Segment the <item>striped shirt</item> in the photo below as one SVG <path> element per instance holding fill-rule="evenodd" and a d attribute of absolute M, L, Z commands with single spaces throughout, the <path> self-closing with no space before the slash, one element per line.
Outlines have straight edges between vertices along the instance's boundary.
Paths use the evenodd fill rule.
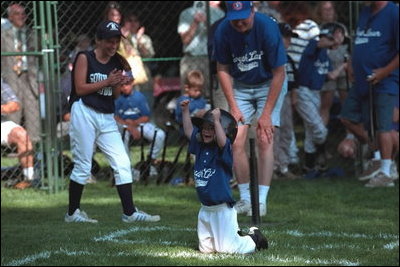
<path fill-rule="evenodd" d="M 298 69 L 301 57 L 302 54 L 305 48 L 308 44 L 310 40 L 318 36 L 320 31 L 317 23 L 309 19 L 307 19 L 295 27 L 295 28 L 292 30 L 300 36 L 298 38 L 292 37 L 290 46 L 288 47 L 287 52 L 292 59 L 295 63 L 297 69 Z"/>

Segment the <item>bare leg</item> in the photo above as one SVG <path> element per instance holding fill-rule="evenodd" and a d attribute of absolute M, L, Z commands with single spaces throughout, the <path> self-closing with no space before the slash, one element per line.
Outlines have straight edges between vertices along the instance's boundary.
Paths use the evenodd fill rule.
<path fill-rule="evenodd" d="M 239 184 L 249 183 L 250 175 L 249 167 L 248 156 L 246 152 L 246 144 L 248 128 L 248 125 L 238 127 L 238 132 L 237 136 L 233 145 L 233 153 L 234 169 L 236 178 Z"/>
<path fill-rule="evenodd" d="M 258 169 L 258 177 L 259 185 L 265 185 L 270 186 L 272 178 L 273 170 L 274 159 L 273 150 L 273 138 L 271 143 L 263 143 L 259 141 L 258 142 L 258 152 L 259 156 L 257 161 Z"/>
<path fill-rule="evenodd" d="M 33 156 L 31 152 L 33 148 L 29 137 L 25 129 L 21 127 L 15 127 L 10 133 L 8 137 L 8 142 L 11 144 L 15 144 L 17 147 L 17 151 L 20 159 L 20 163 L 23 169 L 24 168 L 33 167 Z"/>

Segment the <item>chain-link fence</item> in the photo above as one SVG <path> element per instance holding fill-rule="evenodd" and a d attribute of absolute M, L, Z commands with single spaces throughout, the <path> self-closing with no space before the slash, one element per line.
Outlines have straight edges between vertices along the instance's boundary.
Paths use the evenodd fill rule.
<path fill-rule="evenodd" d="M 42 179 L 49 175 L 62 177 L 69 174 L 72 165 L 67 133 L 61 124 L 63 99 L 63 82 L 70 80 L 70 65 L 80 45 L 87 41 L 85 47 L 93 47 L 96 25 L 105 18 L 105 11 L 111 3 L 100 1 L 67 1 L 39 2 L 23 1 L 19 2 L 1 1 L 2 30 L 2 75 L 13 89 L 22 87 L 15 82 L 21 80 L 21 76 L 13 74 L 11 63 L 8 67 L 4 64 L 17 56 L 26 55 L 32 62 L 22 75 L 28 73 L 32 74 L 33 92 L 18 89 L 18 97 L 24 100 L 22 109 L 24 113 L 18 122 L 27 129 L 31 139 L 34 162 L 43 162 L 38 170 Z M 147 96 L 153 110 L 153 121 L 168 134 L 165 158 L 167 163 L 165 168 L 158 167 L 158 171 L 166 174 L 168 181 L 174 178 L 188 176 L 190 167 L 185 147 L 181 145 L 183 140 L 173 114 L 174 99 L 181 94 L 180 67 L 184 46 L 178 31 L 178 26 L 181 12 L 187 8 L 206 2 L 200 1 L 127 1 L 116 3 L 123 15 L 133 13 L 145 30 L 145 34 L 150 37 L 154 52 L 141 57 L 145 63 L 149 80 L 146 86 L 141 87 L 141 91 Z M 19 52 L 13 49 L 15 39 L 4 34 L 13 28 L 8 18 L 7 9 L 12 3 L 18 3 L 25 7 L 27 27 L 33 31 L 26 33 L 25 40 L 33 38 L 32 45 Z M 15 177 L 22 178 L 21 154 L 17 146 L 2 145 L 1 155 L 2 161 L 2 181 L 7 181 Z M 347 1 L 335 2 L 338 19 L 348 27 L 349 31 L 353 32 L 358 10 L 358 3 Z M 336 101 L 331 113 L 333 119 L 330 125 L 332 138 L 329 138 L 330 152 L 337 160 L 336 146 L 345 133 L 336 117 L 340 105 Z M 96 153 L 94 160 L 96 167 L 93 172 L 98 179 L 109 179 L 112 174 L 101 153 Z M 131 154 L 134 165 L 141 160 L 141 141 L 136 141 L 131 144 Z M 208 72 L 209 60 L 203 60 L 207 88 L 212 88 L 216 86 Z M 302 145 L 303 130 L 301 120 L 295 116 L 296 128 L 300 148 Z M 212 22 L 216 21 L 211 10 L 207 7 L 204 12 L 211 15 L 205 26 L 206 36 Z M 216 97 L 213 90 L 204 93 L 208 101 L 212 106 Z M 12 42 L 8 51 L 3 44 L 7 38 Z M 315 7 L 317 2 L 311 1 L 307 3 L 311 9 Z M 352 163 L 347 163 L 346 169 L 352 171 L 353 167 Z M 144 155 L 150 151 L 147 140 Z M 48 181 L 54 178 L 49 177 L 46 187 L 55 185 Z M 290 10 L 291 2 L 285 3 L 286 9 Z M 225 8 L 223 2 L 220 6 L 223 12 Z M 166 122 L 171 122 L 173 126 L 167 126 Z M 29 94 L 33 95 L 31 99 L 27 98 Z M 201 56 L 190 59 L 194 61 Z M 65 184 L 60 182 L 61 187 Z"/>

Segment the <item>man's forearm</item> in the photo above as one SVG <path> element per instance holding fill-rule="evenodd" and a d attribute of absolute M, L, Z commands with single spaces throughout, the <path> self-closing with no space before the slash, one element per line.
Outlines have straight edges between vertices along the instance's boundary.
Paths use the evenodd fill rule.
<path fill-rule="evenodd" d="M 226 98 L 228 104 L 231 109 L 236 107 L 236 103 L 233 92 L 232 83 L 231 78 L 229 72 L 229 66 L 217 63 L 217 73 L 220 84 L 221 82 L 221 87 L 223 91 Z"/>

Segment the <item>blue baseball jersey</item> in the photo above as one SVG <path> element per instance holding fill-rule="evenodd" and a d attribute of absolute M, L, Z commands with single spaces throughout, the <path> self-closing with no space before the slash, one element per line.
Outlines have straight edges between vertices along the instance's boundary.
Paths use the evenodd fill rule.
<path fill-rule="evenodd" d="M 112 114 L 115 110 L 113 94 L 113 89 L 111 86 L 105 87 L 93 93 L 86 95 L 82 96 L 78 96 L 76 93 L 74 78 L 74 75 L 76 60 L 78 58 L 79 54 L 83 53 L 86 55 L 88 63 L 87 77 L 86 79 L 87 83 L 96 83 L 107 79 L 110 72 L 115 69 L 120 70 L 124 70 L 121 63 L 116 55 L 112 56 L 110 60 L 106 65 L 98 61 L 94 52 L 94 50 L 91 51 L 85 51 L 79 52 L 75 60 L 72 75 L 72 85 L 70 98 L 69 102 L 71 108 L 73 103 L 81 98 L 84 104 L 102 113 Z"/>
<path fill-rule="evenodd" d="M 322 87 L 326 79 L 327 73 L 331 71 L 332 67 L 327 52 L 327 48 L 317 48 L 318 41 L 315 39 L 311 39 L 302 54 L 300 62 L 298 71 L 299 79 L 299 85 L 307 87 L 312 90 L 321 90 Z"/>
<path fill-rule="evenodd" d="M 189 145 L 189 153 L 196 155 L 196 160 L 194 166 L 194 178 L 197 194 L 200 201 L 203 205 L 210 206 L 225 203 L 232 207 L 235 203 L 230 186 L 230 182 L 232 175 L 233 158 L 231 144 L 228 137 L 225 145 L 221 150 L 216 143 L 206 144 L 198 140 L 198 136 L 201 132 L 196 128 L 194 128 Z"/>
<path fill-rule="evenodd" d="M 141 92 L 137 91 L 133 91 L 130 95 L 121 94 L 115 101 L 115 115 L 123 119 L 130 119 L 135 120 L 143 116 L 150 116 L 150 109 L 146 98 Z"/>
<path fill-rule="evenodd" d="M 360 14 L 356 32 L 356 37 L 354 43 L 353 58 L 352 62 L 355 79 L 355 89 L 362 95 L 368 95 L 368 83 L 366 80 L 368 75 L 372 74 L 373 69 L 381 68 L 387 65 L 399 52 L 399 7 L 395 4 L 389 1 L 386 6 L 375 15 L 372 14 L 370 7 L 363 8 Z M 381 93 L 399 94 L 399 67 L 391 73 L 391 74 L 376 85 L 375 90 Z"/>
<path fill-rule="evenodd" d="M 192 116 L 198 112 L 198 111 L 206 108 L 206 104 L 207 104 L 206 100 L 202 97 L 195 99 L 188 96 L 182 95 L 176 100 L 175 119 L 179 124 L 182 124 L 182 110 L 180 104 L 181 102 L 185 100 L 189 100 L 190 101 L 189 106 L 189 112 Z"/>
<path fill-rule="evenodd" d="M 214 56 L 217 62 L 226 65 L 230 65 L 230 73 L 234 80 L 247 85 L 256 85 L 264 83 L 272 78 L 272 69 L 282 66 L 286 63 L 286 54 L 282 39 L 276 22 L 269 17 L 256 12 L 254 16 L 254 23 L 252 29 L 245 33 L 240 33 L 235 30 L 227 19 L 223 20 L 217 28 L 214 38 Z"/>

